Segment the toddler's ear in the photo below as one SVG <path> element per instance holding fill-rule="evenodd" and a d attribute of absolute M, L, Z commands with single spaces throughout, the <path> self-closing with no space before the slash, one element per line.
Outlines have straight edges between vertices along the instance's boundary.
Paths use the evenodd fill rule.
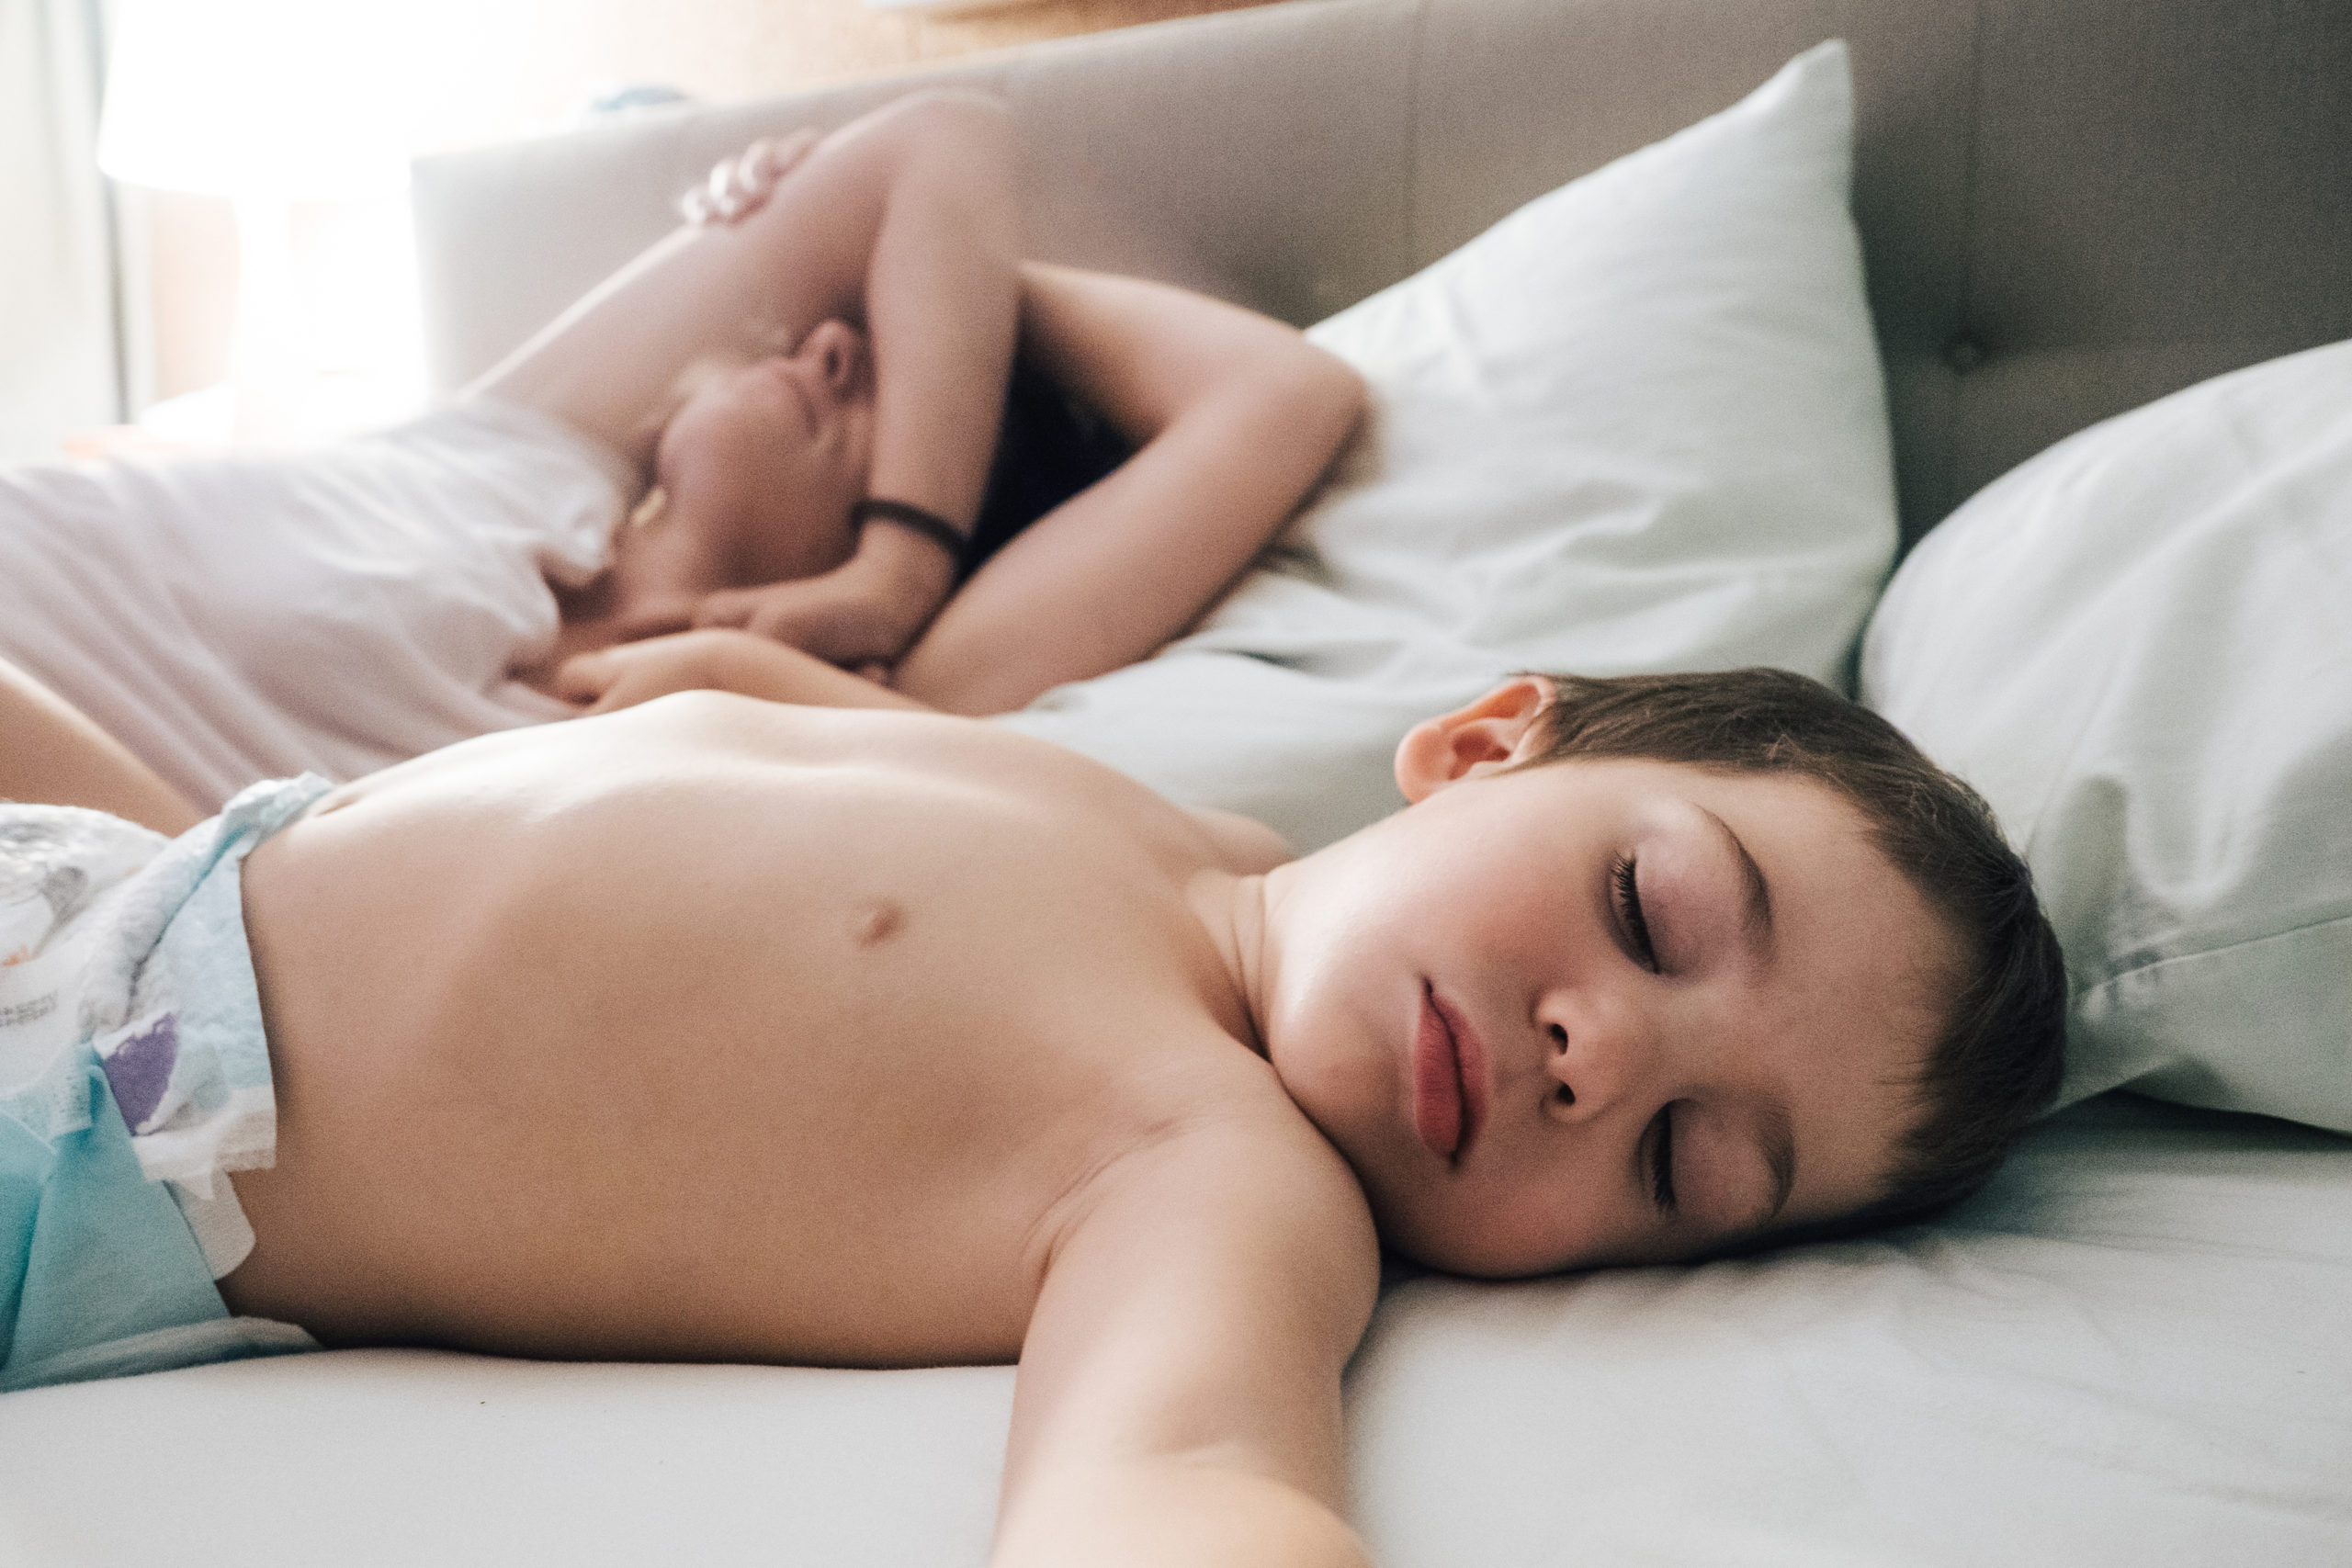
<path fill-rule="evenodd" d="M 1531 742 L 1535 716 L 1553 695 L 1553 684 L 1542 676 L 1525 675 L 1515 678 L 1464 707 L 1417 725 L 1400 742 L 1394 761 L 1396 784 L 1408 802 L 1417 803 L 1460 779 L 1494 773 L 1522 759 L 1521 753 Z"/>

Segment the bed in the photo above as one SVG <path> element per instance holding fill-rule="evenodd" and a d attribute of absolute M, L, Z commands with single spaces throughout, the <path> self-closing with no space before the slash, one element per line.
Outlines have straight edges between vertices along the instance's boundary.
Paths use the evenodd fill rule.
<path fill-rule="evenodd" d="M 2352 363 L 2327 345 L 2352 335 L 2352 10 L 2305 0 L 1298 0 L 758 104 L 689 108 L 421 165 L 416 194 L 435 381 L 456 387 L 662 229 L 676 191 L 760 130 L 842 121 L 921 80 L 985 85 L 1015 106 L 1032 175 L 1031 234 L 1045 254 L 1175 276 L 1307 324 L 1373 381 L 1378 415 L 1301 524 L 1185 644 L 1007 721 L 1091 751 L 1182 797 L 1254 811 L 1306 849 L 1387 809 L 1384 751 L 1402 727 L 1503 670 L 1779 663 L 1851 682 L 1991 796 L 2043 879 L 2078 993 L 2067 1100 L 1988 1190 L 1933 1225 L 1703 1266 L 1487 1286 L 1396 1269 L 1347 1382 L 1356 1521 L 1380 1563 L 2327 1563 L 2352 1561 Z M 969 1562 L 986 1560 L 1012 1371 L 554 1365 L 389 1349 L 243 1362 L 0 1397 L 0 1560 L 61 1563 Z"/>

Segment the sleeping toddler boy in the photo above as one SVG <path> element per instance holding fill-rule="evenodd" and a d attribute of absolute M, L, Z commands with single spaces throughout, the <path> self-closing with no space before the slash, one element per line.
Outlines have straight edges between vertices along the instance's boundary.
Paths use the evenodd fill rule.
<path fill-rule="evenodd" d="M 1408 735 L 1395 761 L 1406 810 L 1302 860 L 1249 821 L 1179 808 L 1116 773 L 1043 742 L 948 716 L 683 693 L 592 719 L 470 740 L 344 786 L 264 784 L 178 840 L 64 805 L 0 809 L 0 919 L 17 962 L 0 975 L 4 1217 L 15 1229 L 5 1376 L 13 1386 L 303 1345 L 427 1344 L 526 1356 L 888 1366 L 1017 1360 L 1020 1370 L 995 1551 L 1001 1563 L 1361 1563 L 1345 1516 L 1340 1374 L 1374 1306 L 1382 1240 L 1429 1266 L 1487 1277 L 1671 1259 L 1931 1211 L 1980 1184 L 2054 1086 L 2064 986 L 2052 933 L 1983 805 L 1875 717 L 1798 676 L 1750 671 L 1606 681 L 1523 676 Z M 889 700 L 811 660 L 809 700 Z"/>

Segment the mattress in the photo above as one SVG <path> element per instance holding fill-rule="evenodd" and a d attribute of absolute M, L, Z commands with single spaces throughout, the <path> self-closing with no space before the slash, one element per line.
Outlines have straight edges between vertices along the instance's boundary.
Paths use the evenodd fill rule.
<path fill-rule="evenodd" d="M 1751 1259 L 1498 1286 L 1425 1276 L 1392 1283 L 1347 1379 L 1355 1515 L 1376 1560 L 1389 1568 L 1565 1562 L 1711 1564 L 2323 1564 L 2352 1561 L 2352 1141 L 2278 1122 L 2186 1110 L 2112 1095 L 2048 1122 L 1990 1189 L 1939 1225 Z M 9 1395 L 0 1411 L 0 1560 L 83 1565 L 646 1563 L 978 1564 L 985 1561 L 1013 1381 L 1009 1367 L 876 1371 L 714 1366 L 561 1365 L 413 1350 L 366 1350 L 238 1363 Z"/>

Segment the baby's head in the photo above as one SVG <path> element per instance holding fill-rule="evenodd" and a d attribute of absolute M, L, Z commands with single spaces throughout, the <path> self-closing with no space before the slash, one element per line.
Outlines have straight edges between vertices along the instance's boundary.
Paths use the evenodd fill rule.
<path fill-rule="evenodd" d="M 865 493 L 872 457 L 876 411 L 871 355 L 863 334 L 843 321 L 828 320 L 811 330 L 794 351 L 747 363 L 695 362 L 680 378 L 680 402 L 657 438 L 653 488 L 615 541 L 613 573 L 616 595 L 631 611 L 633 636 L 691 626 L 701 596 L 716 589 L 746 587 L 819 575 L 848 559 L 858 541 L 851 507 Z"/>
<path fill-rule="evenodd" d="M 2065 994 L 2062 960 L 2026 871 L 1980 800 L 1875 716 L 1801 676 L 1746 671 L 1606 680 L 1525 677 L 1408 735 L 1396 763 L 1410 808 L 1269 879 L 1270 961 L 1261 1022 L 1283 1086 L 1356 1169 L 1389 1242 L 1425 1262 L 1482 1275 L 1687 1258 L 1760 1240 L 1933 1213 L 1982 1185 L 2057 1088 Z"/>

